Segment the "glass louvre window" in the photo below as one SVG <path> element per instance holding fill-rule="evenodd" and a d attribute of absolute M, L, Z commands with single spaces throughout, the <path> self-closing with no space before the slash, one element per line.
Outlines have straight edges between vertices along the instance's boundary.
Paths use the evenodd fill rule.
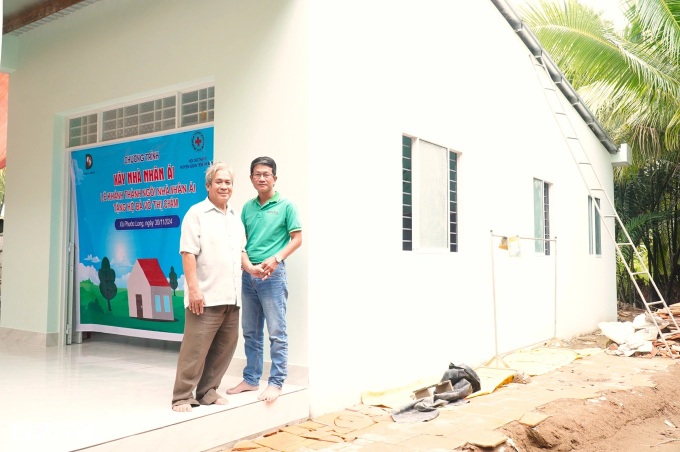
<path fill-rule="evenodd" d="M 589 230 L 589 254 L 594 255 L 601 255 L 601 219 L 599 210 L 600 204 L 600 199 L 588 196 L 588 208 Z"/>
<path fill-rule="evenodd" d="M 181 94 L 181 127 L 208 122 L 214 121 L 214 87 L 210 87 Z"/>
<path fill-rule="evenodd" d="M 67 141 L 67 148 L 102 142 L 128 138 L 136 136 L 181 128 L 206 123 L 214 122 L 214 104 L 215 86 L 211 86 L 186 92 L 178 92 L 154 99 L 109 109 L 100 110 L 89 114 L 68 119 Z"/>
<path fill-rule="evenodd" d="M 176 95 L 164 98 L 105 111 L 102 115 L 103 130 L 102 135 L 102 141 L 107 141 L 141 135 L 175 128 L 176 106 Z"/>
<path fill-rule="evenodd" d="M 457 181 L 457 154 L 449 149 L 417 138 L 402 136 L 402 250 L 411 251 L 415 248 L 427 250 L 445 250 L 451 252 L 458 252 Z M 417 159 L 417 170 L 413 165 Z"/>
<path fill-rule="evenodd" d="M 97 142 L 97 114 L 90 114 L 88 115 L 69 119 L 69 127 L 68 134 L 69 138 L 68 143 L 68 147 L 80 146 L 95 143 Z"/>
<path fill-rule="evenodd" d="M 412 192 L 412 138 L 403 135 L 402 140 L 402 250 L 407 251 L 413 250 Z"/>
<path fill-rule="evenodd" d="M 535 252 L 550 255 L 550 243 L 548 240 L 550 237 L 549 210 L 549 184 L 539 179 L 533 179 L 534 207 L 534 237 L 539 239 L 542 238 L 546 240 L 535 240 Z"/>

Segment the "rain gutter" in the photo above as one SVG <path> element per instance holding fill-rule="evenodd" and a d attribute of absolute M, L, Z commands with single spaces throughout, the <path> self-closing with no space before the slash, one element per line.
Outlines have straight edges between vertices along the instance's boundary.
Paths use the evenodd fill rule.
<path fill-rule="evenodd" d="M 588 126 L 610 154 L 616 154 L 619 150 L 618 148 L 586 105 L 573 87 L 547 53 L 540 43 L 538 39 L 508 2 L 507 0 L 490 0 L 499 11 L 529 50 L 533 56 L 541 60 L 544 64 L 552 80 L 558 88 L 583 119 Z"/>

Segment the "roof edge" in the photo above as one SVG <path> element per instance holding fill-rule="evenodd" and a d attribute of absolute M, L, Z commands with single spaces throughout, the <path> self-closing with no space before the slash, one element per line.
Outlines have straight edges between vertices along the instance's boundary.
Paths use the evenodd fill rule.
<path fill-rule="evenodd" d="M 609 153 L 614 154 L 618 152 L 618 148 L 576 91 L 544 49 L 535 35 L 523 21 L 519 15 L 506 0 L 491 0 L 491 1 L 526 46 L 532 55 L 541 59 L 545 65 L 552 80 L 558 88 L 574 108 Z"/>

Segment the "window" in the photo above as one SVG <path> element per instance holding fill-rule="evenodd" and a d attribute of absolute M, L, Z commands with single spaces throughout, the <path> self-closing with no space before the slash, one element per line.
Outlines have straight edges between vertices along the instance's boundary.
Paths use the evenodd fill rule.
<path fill-rule="evenodd" d="M 90 144 L 97 142 L 97 114 L 91 114 L 80 117 L 69 119 L 69 129 L 68 133 L 69 137 L 68 143 L 68 147 L 71 147 Z"/>
<path fill-rule="evenodd" d="M 593 198 L 592 196 L 588 196 L 588 209 L 589 231 L 589 254 L 594 255 L 601 255 L 601 231 L 600 202 L 600 198 Z"/>
<path fill-rule="evenodd" d="M 542 238 L 546 240 L 535 240 L 535 252 L 550 255 L 550 235 L 549 212 L 549 190 L 550 184 L 544 181 L 535 178 L 533 182 L 534 202 L 534 237 L 538 239 Z"/>
<path fill-rule="evenodd" d="M 67 148 L 127 138 L 152 133 L 193 126 L 214 121 L 214 85 L 182 92 L 178 92 L 152 99 L 105 109 L 68 119 Z"/>
<path fill-rule="evenodd" d="M 176 106 L 176 96 L 170 96 L 164 98 L 103 111 L 102 116 L 102 141 L 107 141 L 141 135 L 175 128 Z"/>
<path fill-rule="evenodd" d="M 210 122 L 214 121 L 214 87 L 210 87 L 181 94 L 181 106 L 182 110 L 181 119 L 181 126 L 184 127 L 206 122 Z"/>
<path fill-rule="evenodd" d="M 409 251 L 416 249 L 458 251 L 457 156 L 452 150 L 417 138 L 402 136 L 402 250 Z"/>
<path fill-rule="evenodd" d="M 413 249 L 412 220 L 413 222 L 412 213 L 412 138 L 403 135 L 402 140 L 402 220 L 402 249 L 405 251 L 410 251 Z"/>
<path fill-rule="evenodd" d="M 155 307 L 156 307 L 155 311 L 158 312 L 162 312 L 161 309 L 161 302 L 160 295 L 156 294 L 155 297 Z"/>

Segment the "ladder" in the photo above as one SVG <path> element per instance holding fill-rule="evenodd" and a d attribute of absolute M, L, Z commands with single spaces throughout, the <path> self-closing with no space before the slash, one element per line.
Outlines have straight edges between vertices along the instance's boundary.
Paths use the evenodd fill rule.
<path fill-rule="evenodd" d="M 558 83 L 568 83 L 564 79 L 554 80 L 551 76 L 543 56 L 530 55 L 544 94 L 586 187 L 601 220 L 614 218 L 613 229 L 608 221 L 601 221 L 615 246 L 619 257 L 625 268 L 653 323 L 662 342 L 667 349 L 670 357 L 674 359 L 678 356 L 671 347 L 667 338 L 680 333 L 680 328 L 650 273 L 647 266 L 630 236 L 615 208 L 614 204 L 603 187 L 562 105 L 558 90 Z M 663 334 L 662 330 L 666 326 L 661 326 L 657 316 L 652 312 L 652 308 L 659 310 L 665 310 L 669 316 L 671 332 Z M 649 281 L 652 288 L 649 295 L 653 301 L 648 301 L 637 281 L 636 277 L 646 277 Z M 624 242 L 618 242 L 614 232 L 617 225 L 624 237 Z M 623 250 L 630 251 L 629 256 L 633 257 L 633 269 L 629 264 Z M 596 202 L 596 198 L 604 199 L 603 206 Z"/>

